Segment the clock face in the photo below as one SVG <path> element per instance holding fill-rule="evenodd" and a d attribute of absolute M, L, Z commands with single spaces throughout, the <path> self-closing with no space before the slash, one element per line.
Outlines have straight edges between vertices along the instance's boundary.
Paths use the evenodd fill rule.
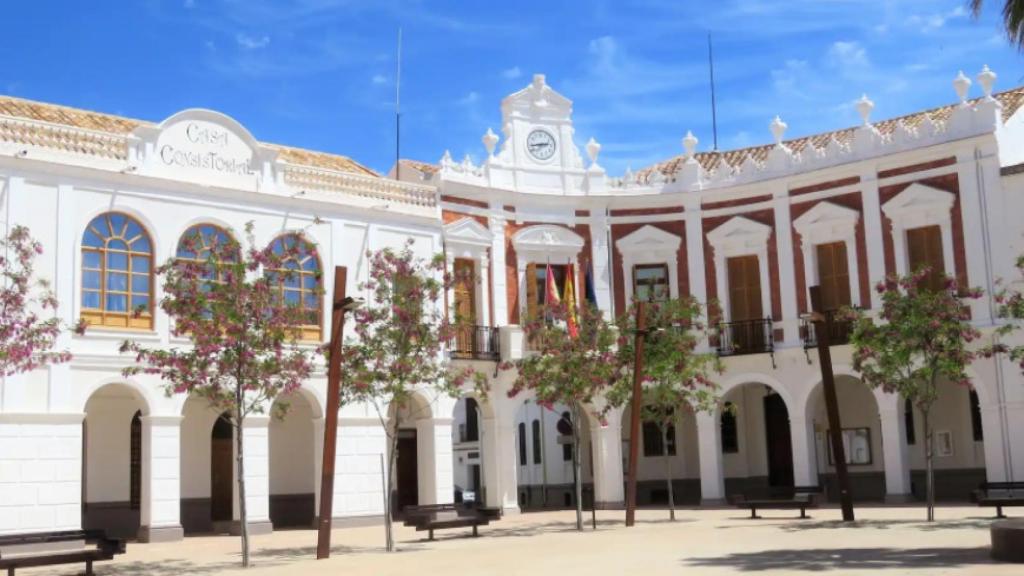
<path fill-rule="evenodd" d="M 532 156 L 539 160 L 548 160 L 553 156 L 556 150 L 556 143 L 554 137 L 547 131 L 538 129 L 531 132 L 527 138 L 527 149 Z"/>

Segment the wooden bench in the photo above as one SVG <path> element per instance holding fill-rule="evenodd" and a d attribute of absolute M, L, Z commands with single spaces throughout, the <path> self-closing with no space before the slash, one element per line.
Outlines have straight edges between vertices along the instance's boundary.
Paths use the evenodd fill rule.
<path fill-rule="evenodd" d="M 55 532 L 6 535 L 0 537 L 0 570 L 7 569 L 7 576 L 14 576 L 16 568 L 24 568 L 79 563 L 84 562 L 86 566 L 85 576 L 93 576 L 93 562 L 98 561 L 111 560 L 114 556 L 125 552 L 125 540 L 108 538 L 102 530 L 70 530 Z M 92 547 L 79 548 L 75 544 L 92 545 Z M 71 546 L 61 550 L 60 544 Z"/>
<path fill-rule="evenodd" d="M 417 531 L 428 531 L 429 540 L 434 540 L 434 530 L 462 527 L 472 527 L 474 537 L 478 537 L 478 526 L 487 525 L 493 519 L 500 518 L 500 510 L 461 504 L 440 504 L 438 505 L 407 506 L 403 509 L 404 525 L 415 527 Z"/>
<path fill-rule="evenodd" d="M 757 509 L 789 510 L 800 509 L 800 519 L 807 519 L 806 509 L 819 508 L 819 496 L 822 488 L 815 486 L 813 487 L 793 487 L 793 496 L 784 498 L 748 498 L 743 495 L 734 495 L 732 499 L 734 504 L 737 508 L 750 510 L 752 519 L 760 518 L 757 514 Z"/>
<path fill-rule="evenodd" d="M 1024 506 L 1024 482 L 987 482 L 981 484 L 978 489 L 971 493 L 971 501 L 980 506 L 997 507 L 997 518 L 1006 518 L 1002 511 L 1003 507 Z"/>

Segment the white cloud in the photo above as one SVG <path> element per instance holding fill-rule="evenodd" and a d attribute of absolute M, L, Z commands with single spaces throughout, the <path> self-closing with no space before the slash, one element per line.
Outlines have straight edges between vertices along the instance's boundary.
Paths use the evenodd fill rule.
<path fill-rule="evenodd" d="M 917 29 L 923 33 L 928 33 L 939 29 L 945 26 L 949 20 L 960 18 L 965 18 L 969 15 L 963 6 L 957 6 L 951 10 L 943 13 L 923 14 L 916 14 L 912 15 L 907 18 L 907 24 Z"/>
<path fill-rule="evenodd" d="M 238 33 L 235 37 L 236 43 L 242 48 L 248 50 L 253 50 L 263 48 L 269 45 L 270 41 L 270 37 L 268 35 L 264 35 L 257 37 L 252 36 L 242 33 Z"/>
<path fill-rule="evenodd" d="M 372 84 L 377 85 L 382 85 L 388 83 L 388 78 L 381 74 L 375 74 L 371 79 Z"/>
<path fill-rule="evenodd" d="M 829 48 L 826 55 L 827 61 L 834 66 L 843 70 L 847 70 L 855 68 L 866 68 L 869 64 L 866 50 L 859 42 L 853 41 L 835 41 Z"/>
<path fill-rule="evenodd" d="M 514 66 L 514 67 L 506 69 L 501 72 L 502 77 L 510 80 L 519 78 L 522 74 L 521 70 L 518 66 Z"/>

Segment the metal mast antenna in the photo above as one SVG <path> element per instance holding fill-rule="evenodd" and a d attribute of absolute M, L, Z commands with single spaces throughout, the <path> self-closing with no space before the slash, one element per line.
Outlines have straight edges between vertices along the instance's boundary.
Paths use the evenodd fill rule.
<path fill-rule="evenodd" d="M 708 51 L 709 65 L 710 81 L 711 105 L 713 128 L 713 150 L 717 152 L 717 121 L 716 112 L 715 89 L 713 57 L 711 34 L 709 32 L 708 37 Z"/>
<path fill-rule="evenodd" d="M 402 29 L 399 27 L 398 32 L 396 70 L 396 131 L 395 154 L 395 176 L 396 180 L 400 180 L 400 118 L 401 114 L 400 109 L 400 94 L 401 72 L 401 57 L 402 35 Z"/>

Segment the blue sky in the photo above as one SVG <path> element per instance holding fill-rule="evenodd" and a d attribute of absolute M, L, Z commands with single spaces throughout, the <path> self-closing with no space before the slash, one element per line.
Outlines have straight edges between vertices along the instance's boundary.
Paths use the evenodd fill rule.
<path fill-rule="evenodd" d="M 39 0 L 5 5 L 6 25 L 0 37 L 0 93 L 157 121 L 185 107 L 207 107 L 226 113 L 246 125 L 258 139 L 348 155 L 380 171 L 388 170 L 394 158 L 395 48 L 397 29 L 403 27 L 402 156 L 433 162 L 448 148 L 455 157 L 484 155 L 480 137 L 488 127 L 500 131 L 500 98 L 526 85 L 535 71 L 547 74 L 548 83 L 574 101 L 578 145 L 593 136 L 604 145 L 600 162 L 614 174 L 679 154 L 681 138 L 689 128 L 700 140 L 700 149 L 710 148 L 712 137 L 707 74 L 706 34 L 714 35 L 720 149 L 770 142 L 769 121 L 778 113 L 790 126 L 787 138 L 855 124 L 853 101 L 865 92 L 876 102 L 876 120 L 955 101 L 951 81 L 960 68 L 973 78 L 985 63 L 999 74 L 998 89 L 1024 84 L 1024 58 L 1006 43 L 996 23 L 1001 1 L 992 0 L 979 21 L 966 13 L 966 0 L 850 0 L 584 1 L 240 0 L 164 0 L 65 2 Z"/>

